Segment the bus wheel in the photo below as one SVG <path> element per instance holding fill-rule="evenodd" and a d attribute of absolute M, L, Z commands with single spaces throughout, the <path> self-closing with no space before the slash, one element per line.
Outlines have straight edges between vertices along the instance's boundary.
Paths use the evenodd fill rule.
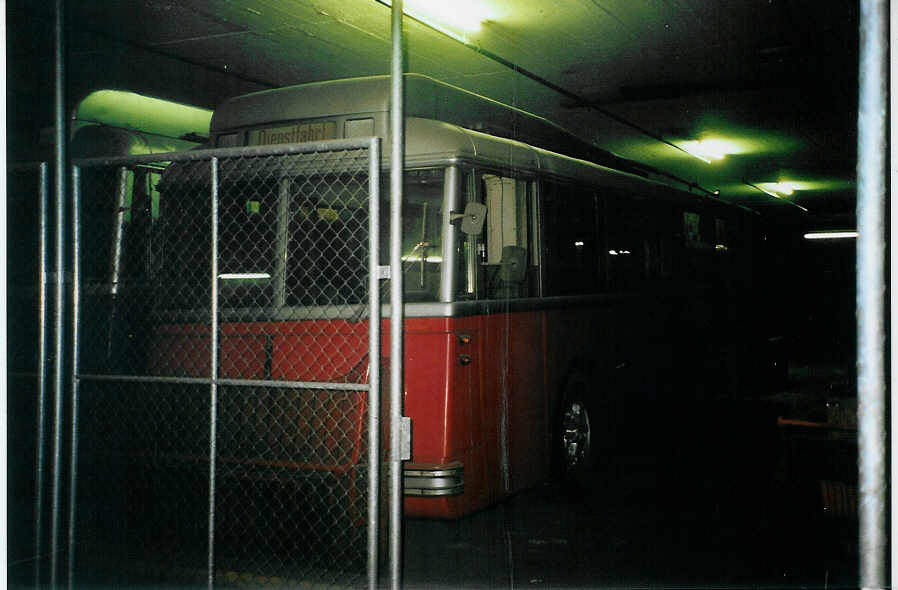
<path fill-rule="evenodd" d="M 587 483 L 591 475 L 593 463 L 593 427 L 588 406 L 579 396 L 567 397 L 563 405 L 560 416 L 558 448 L 561 467 L 563 471 L 564 479 L 583 484 Z"/>

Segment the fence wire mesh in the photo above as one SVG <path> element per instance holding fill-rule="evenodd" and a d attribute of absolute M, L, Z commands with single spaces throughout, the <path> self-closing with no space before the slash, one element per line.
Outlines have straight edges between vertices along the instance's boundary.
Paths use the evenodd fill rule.
<path fill-rule="evenodd" d="M 75 578 L 80 583 L 242 586 L 359 587 L 368 582 L 368 480 L 376 466 L 368 461 L 369 317 L 380 318 L 369 309 L 369 220 L 371 213 L 370 148 L 360 142 L 359 147 L 292 153 L 210 152 L 210 158 L 85 162 L 78 168 L 80 295 L 78 305 L 78 477 Z"/>

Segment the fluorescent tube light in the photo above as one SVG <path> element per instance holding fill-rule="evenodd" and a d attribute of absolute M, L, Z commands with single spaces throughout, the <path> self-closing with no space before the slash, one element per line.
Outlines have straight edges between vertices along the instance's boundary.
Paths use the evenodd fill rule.
<path fill-rule="evenodd" d="M 483 2 L 476 0 L 456 0 L 449 2 L 442 0 L 403 0 L 403 13 L 426 25 L 455 39 L 464 43 L 468 42 L 465 34 L 479 32 L 482 22 L 488 19 L 488 14 Z M 376 0 L 388 6 L 392 5 L 392 0 Z"/>
<path fill-rule="evenodd" d="M 728 140 L 715 138 L 707 138 L 700 140 L 695 140 L 676 142 L 679 147 L 694 157 L 708 163 L 724 159 L 727 155 L 741 152 L 741 148 L 733 142 Z"/>
<path fill-rule="evenodd" d="M 815 240 L 851 239 L 858 238 L 858 231 L 820 231 L 818 232 L 811 232 L 804 234 L 804 239 Z"/>
<path fill-rule="evenodd" d="M 272 277 L 267 273 L 223 273 L 218 275 L 218 278 L 222 280 L 250 280 L 269 279 Z"/>

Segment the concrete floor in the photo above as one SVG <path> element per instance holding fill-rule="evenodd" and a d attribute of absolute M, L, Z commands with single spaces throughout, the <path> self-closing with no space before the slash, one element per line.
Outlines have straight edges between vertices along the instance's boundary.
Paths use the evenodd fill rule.
<path fill-rule="evenodd" d="M 777 415 L 805 414 L 828 396 L 807 389 L 809 381 L 801 378 L 782 394 L 746 402 L 712 404 L 699 416 L 691 416 L 687 429 L 669 428 L 645 436 L 642 444 L 614 450 L 614 456 L 598 468 L 592 484 L 577 490 L 555 481 L 518 495 L 493 508 L 455 522 L 408 520 L 405 533 L 405 587 L 410 588 L 716 588 L 724 587 L 811 588 L 858 587 L 857 519 L 824 510 L 816 477 L 833 477 L 794 466 L 818 465 L 812 456 L 831 448 L 787 446 L 788 437 L 776 424 Z"/>
<path fill-rule="evenodd" d="M 848 588 L 858 586 L 857 518 L 824 510 L 817 478 L 839 476 L 819 471 L 833 462 L 833 449 L 842 450 L 842 475 L 857 470 L 850 443 L 811 441 L 808 446 L 788 445 L 789 439 L 776 422 L 777 416 L 825 419 L 825 401 L 851 394 L 851 378 L 797 371 L 789 388 L 778 395 L 738 402 L 719 400 L 669 418 L 661 425 L 638 424 L 639 436 L 613 449 L 606 449 L 592 480 L 580 488 L 552 481 L 517 495 L 496 506 L 456 521 L 407 520 L 404 533 L 404 587 L 409 588 L 784 588 Z M 278 559 L 255 561 L 237 586 L 311 587 L 305 579 L 279 571 L 290 566 L 287 554 Z M 9 570 L 11 586 L 29 587 L 33 564 L 28 559 Z M 139 580 L 143 587 L 157 587 L 152 580 L 172 563 L 158 563 L 152 569 L 121 576 L 120 580 Z M 204 559 L 201 542 L 197 546 L 195 583 L 202 584 Z M 118 559 L 116 568 L 133 569 L 134 564 Z M 230 586 L 227 574 L 216 581 Z M 185 587 L 169 581 L 168 587 Z"/>
<path fill-rule="evenodd" d="M 412 520 L 406 524 L 405 581 L 406 588 L 591 588 L 856 587 L 855 522 L 826 522 L 790 509 L 784 495 L 800 496 L 782 486 L 777 489 L 758 485 L 749 490 L 723 490 L 724 483 L 709 486 L 699 481 L 654 481 L 645 465 L 630 464 L 621 468 L 635 471 L 608 479 L 615 489 L 578 494 L 568 493 L 551 484 L 520 494 L 501 505 L 456 522 Z"/>

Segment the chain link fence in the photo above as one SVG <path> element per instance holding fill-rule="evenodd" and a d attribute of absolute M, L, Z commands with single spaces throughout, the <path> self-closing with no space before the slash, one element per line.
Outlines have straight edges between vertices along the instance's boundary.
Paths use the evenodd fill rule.
<path fill-rule="evenodd" d="M 76 429 L 73 577 L 77 585 L 200 585 L 223 587 L 350 587 L 376 584 L 379 537 L 379 351 L 380 309 L 376 275 L 379 145 L 373 140 L 284 147 L 212 150 L 167 156 L 78 162 L 75 168 L 75 388 L 72 423 Z"/>

